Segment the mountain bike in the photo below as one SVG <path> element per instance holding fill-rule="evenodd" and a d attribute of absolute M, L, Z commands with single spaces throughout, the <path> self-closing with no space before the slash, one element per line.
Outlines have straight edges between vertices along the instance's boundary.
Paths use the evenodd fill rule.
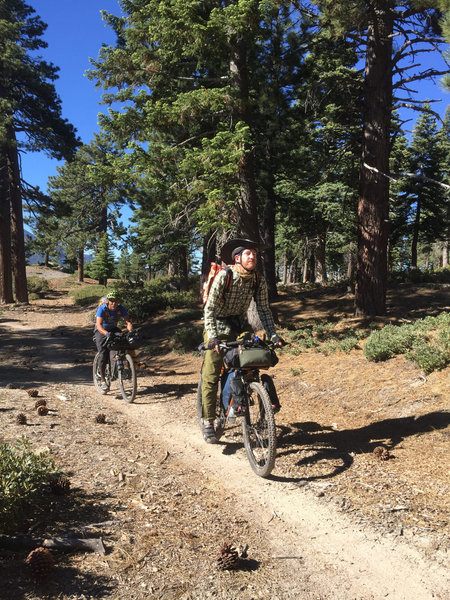
<path fill-rule="evenodd" d="M 113 381 L 118 380 L 121 394 L 123 398 L 126 402 L 131 403 L 135 399 L 137 388 L 136 372 L 133 358 L 129 351 L 137 346 L 138 335 L 134 332 L 118 332 L 109 334 L 106 344 L 110 352 L 108 361 L 105 368 L 105 381 L 109 390 Z M 100 368 L 99 361 L 99 353 L 96 353 L 93 363 L 93 379 L 96 390 L 102 393 Z"/>
<path fill-rule="evenodd" d="M 243 440 L 247 457 L 254 472 L 261 477 L 267 477 L 274 468 L 276 456 L 276 430 L 274 412 L 280 406 L 273 379 L 267 374 L 260 375 L 260 369 L 272 367 L 278 361 L 274 351 L 274 345 L 257 338 L 246 341 L 238 340 L 220 344 L 220 349 L 226 356 L 232 351 L 234 363 L 230 365 L 230 369 L 223 368 L 219 384 L 216 409 L 215 428 L 216 438 L 221 439 L 227 425 L 235 424 L 236 419 L 241 419 Z M 235 409 L 235 398 L 231 398 L 228 407 L 224 404 L 222 393 L 226 380 L 231 372 L 242 384 L 242 392 L 239 404 L 239 414 Z M 202 379 L 201 374 L 197 392 L 197 415 L 200 425 L 203 431 Z"/>

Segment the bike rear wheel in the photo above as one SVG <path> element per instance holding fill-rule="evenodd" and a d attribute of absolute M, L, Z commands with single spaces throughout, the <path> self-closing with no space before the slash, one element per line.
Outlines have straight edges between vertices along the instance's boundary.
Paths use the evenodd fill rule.
<path fill-rule="evenodd" d="M 219 380 L 219 385 L 218 390 L 216 406 L 216 416 L 214 421 L 216 438 L 218 440 L 222 437 L 225 427 L 225 414 L 222 403 L 220 398 L 221 394 L 221 384 Z M 200 378 L 197 390 L 197 416 L 200 428 L 202 432 L 204 423 L 203 416 L 202 391 L 202 377 L 200 374 Z"/>
<path fill-rule="evenodd" d="M 123 398 L 126 402 L 131 403 L 135 399 L 137 388 L 136 372 L 132 357 L 127 353 L 123 356 L 121 368 L 117 364 L 120 390 Z"/>
<path fill-rule="evenodd" d="M 275 464 L 276 452 L 276 433 L 275 422 L 270 398 L 266 390 L 260 383 L 254 382 L 249 384 L 249 395 L 247 399 L 248 406 L 245 414 L 242 419 L 242 427 L 245 450 L 252 469 L 258 475 L 262 477 L 267 477 L 271 472 Z"/>
<path fill-rule="evenodd" d="M 96 388 L 99 393 L 104 393 L 101 387 L 101 377 L 99 359 L 100 357 L 98 352 L 94 357 L 93 366 L 93 381 Z M 105 381 L 109 388 L 111 381 L 111 373 L 109 361 L 108 361 L 105 368 Z"/>

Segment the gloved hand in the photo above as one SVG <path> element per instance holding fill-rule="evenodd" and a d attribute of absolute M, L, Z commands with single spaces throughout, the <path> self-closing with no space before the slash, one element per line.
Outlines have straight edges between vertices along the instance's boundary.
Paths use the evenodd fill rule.
<path fill-rule="evenodd" d="M 286 345 L 286 341 L 276 334 L 273 334 L 271 338 L 271 342 L 275 345 L 279 347 L 282 347 Z"/>
<path fill-rule="evenodd" d="M 213 349 L 217 351 L 215 352 L 219 352 L 221 341 L 221 340 L 217 338 L 212 338 L 208 343 L 208 349 Z"/>

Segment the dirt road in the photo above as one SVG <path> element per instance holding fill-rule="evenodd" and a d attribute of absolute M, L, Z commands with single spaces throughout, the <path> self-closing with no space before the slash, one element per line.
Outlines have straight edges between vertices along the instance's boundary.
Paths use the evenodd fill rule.
<path fill-rule="evenodd" d="M 23 524 L 22 533 L 31 528 L 35 535 L 56 535 L 69 530 L 102 536 L 108 549 L 107 555 L 60 556 L 56 571 L 47 583 L 34 587 L 23 570 L 21 555 L 0 553 L 0 577 L 5 581 L 1 598 L 109 598 L 220 599 L 382 600 L 449 600 L 450 584 L 446 562 L 448 548 L 427 537 L 421 549 L 398 526 L 388 530 L 373 526 L 359 510 L 340 510 L 333 497 L 336 484 L 328 477 L 311 485 L 305 477 L 291 477 L 276 468 L 271 479 L 261 480 L 250 471 L 238 432 L 231 430 L 223 443 L 210 447 L 202 441 L 195 416 L 195 392 L 200 359 L 191 356 L 154 358 L 138 379 L 139 391 L 135 404 L 127 405 L 113 393 L 103 397 L 96 394 L 91 382 L 91 341 L 91 327 L 86 310 L 73 307 L 63 293 L 28 309 L 11 307 L 0 314 L 0 415 L 3 439 L 8 442 L 24 432 L 36 447 L 48 446 L 63 471 L 70 474 L 73 492 L 65 499 L 53 501 Z M 249 546 L 248 557 L 239 571 L 223 572 L 217 569 L 217 552 L 224 541 Z M 25 388 L 36 387 L 51 409 L 49 417 L 37 417 Z M 26 429 L 14 422 L 18 411 L 29 415 Z M 100 413 L 107 414 L 107 426 L 99 426 L 94 418 Z M 401 512 L 400 498 L 392 498 L 392 506 Z"/>

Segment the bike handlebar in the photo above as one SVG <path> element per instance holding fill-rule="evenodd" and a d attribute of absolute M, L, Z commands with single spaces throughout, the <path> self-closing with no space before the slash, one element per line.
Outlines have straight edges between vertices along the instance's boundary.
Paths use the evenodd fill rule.
<path fill-rule="evenodd" d="M 260 347 L 267 347 L 273 349 L 278 348 L 278 346 L 269 341 L 257 338 L 259 339 L 243 340 L 235 340 L 226 342 L 220 341 L 218 345 L 220 350 L 224 351 L 242 346 L 245 348 Z M 207 345 L 209 349 L 213 349 L 217 345 L 215 342 L 211 342 Z"/>

